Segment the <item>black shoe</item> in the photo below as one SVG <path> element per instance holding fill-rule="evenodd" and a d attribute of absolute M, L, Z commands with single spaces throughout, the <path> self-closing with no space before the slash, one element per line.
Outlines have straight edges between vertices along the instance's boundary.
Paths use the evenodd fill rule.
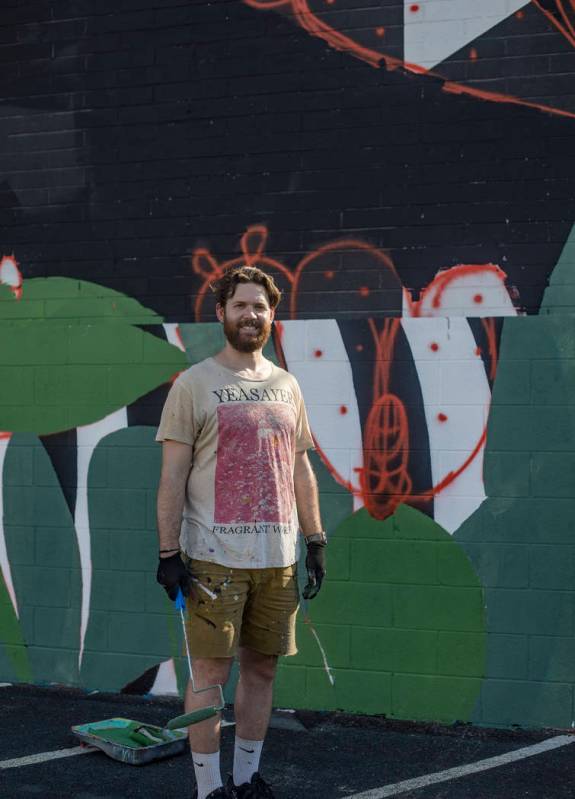
<path fill-rule="evenodd" d="M 229 777 L 227 786 L 231 799 L 274 799 L 274 795 L 269 785 L 263 779 L 257 771 L 252 777 L 250 783 L 244 783 L 239 786 L 234 786 L 232 777 Z"/>
<path fill-rule="evenodd" d="M 211 792 L 206 799 L 231 799 L 232 795 L 228 791 L 227 787 L 221 787 Z M 192 799 L 197 799 L 198 795 L 197 787 L 192 795 Z"/>

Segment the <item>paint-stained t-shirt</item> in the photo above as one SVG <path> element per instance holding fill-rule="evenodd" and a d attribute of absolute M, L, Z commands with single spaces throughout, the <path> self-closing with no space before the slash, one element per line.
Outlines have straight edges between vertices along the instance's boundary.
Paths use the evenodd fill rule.
<path fill-rule="evenodd" d="M 293 480 L 295 453 L 314 447 L 300 388 L 294 376 L 272 364 L 270 377 L 262 380 L 247 379 L 209 358 L 180 373 L 168 394 L 156 437 L 157 441 L 172 440 L 193 445 L 192 467 L 188 479 L 179 546 L 191 557 L 237 568 L 260 568 L 289 566 L 296 562 L 298 555 L 298 523 Z"/>

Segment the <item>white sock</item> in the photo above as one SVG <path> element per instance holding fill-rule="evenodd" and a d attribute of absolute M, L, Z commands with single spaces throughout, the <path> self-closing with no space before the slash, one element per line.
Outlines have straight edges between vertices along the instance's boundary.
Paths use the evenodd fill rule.
<path fill-rule="evenodd" d="M 256 741 L 244 739 L 236 735 L 235 740 L 233 771 L 233 779 L 234 785 L 239 786 L 245 783 L 249 783 L 253 774 L 258 771 L 260 758 L 264 741 Z"/>
<path fill-rule="evenodd" d="M 198 799 L 205 799 L 213 791 L 223 786 L 220 769 L 220 752 L 219 751 L 209 754 L 198 753 L 192 752 L 192 756 L 198 792 Z"/>

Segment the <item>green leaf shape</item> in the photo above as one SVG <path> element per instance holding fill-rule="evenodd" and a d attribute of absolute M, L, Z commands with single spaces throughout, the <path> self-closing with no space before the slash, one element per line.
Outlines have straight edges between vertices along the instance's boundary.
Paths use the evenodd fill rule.
<path fill-rule="evenodd" d="M 5 538 L 20 615 L 20 630 L 26 645 L 30 667 L 26 681 L 59 683 L 73 685 L 78 683 L 78 654 L 81 596 L 81 575 L 77 544 L 73 523 L 52 464 L 41 442 L 32 434 L 15 434 L 8 445 L 4 467 Z"/>
<path fill-rule="evenodd" d="M 109 321 L 123 321 L 133 324 L 158 324 L 164 320 L 157 313 L 146 308 L 133 298 L 98 284 L 66 277 L 41 278 L 24 279 L 21 299 L 17 300 L 8 287 L 2 285 L 0 293 L 0 321 L 37 319 L 68 320 L 70 324 L 103 323 Z"/>
<path fill-rule="evenodd" d="M 484 467 L 486 500 L 455 534 L 471 559 L 484 585 L 489 622 L 486 677 L 481 691 L 481 711 L 472 720 L 488 726 L 570 727 L 572 721 L 571 696 L 575 685 L 573 624 L 572 615 L 575 598 L 575 561 L 573 554 L 575 503 L 573 484 L 575 461 L 575 317 L 553 314 L 504 319 L 499 359 L 490 412 Z"/>
<path fill-rule="evenodd" d="M 164 591 L 155 580 L 157 561 L 157 540 L 155 514 L 157 483 L 161 459 L 161 448 L 154 440 L 154 429 L 135 426 L 109 435 L 98 444 L 91 461 L 88 479 L 91 541 L 91 558 L 93 569 L 91 607 L 80 680 L 88 688 L 117 691 L 153 666 L 173 657 L 176 661 L 181 688 L 185 684 L 181 627 L 178 614 Z"/>
<path fill-rule="evenodd" d="M 14 610 L 3 576 L 0 571 L 0 674 L 3 680 L 22 682 L 29 682 L 33 679 L 26 647 L 18 619 Z"/>
<path fill-rule="evenodd" d="M 364 508 L 351 515 L 339 526 L 328 548 L 328 576 L 318 597 L 308 605 L 309 615 L 324 647 L 335 676 L 335 688 L 329 684 L 316 641 L 301 624 L 298 641 L 300 653 L 280 666 L 276 703 L 315 709 L 341 709 L 349 712 L 380 713 L 395 718 L 449 722 L 469 720 L 475 706 L 485 668 L 485 625 L 482 588 L 466 554 L 448 533 L 427 516 L 408 506 L 400 506 L 394 515 L 383 522 L 372 518 Z M 331 569 L 331 553 L 335 543 L 342 548 Z"/>
<path fill-rule="evenodd" d="M 573 277 L 575 270 L 575 225 L 574 225 L 551 275 L 541 303 L 540 314 L 565 314 L 573 313 L 575 306 L 575 284 Z"/>
<path fill-rule="evenodd" d="M 168 380 L 187 365 L 184 354 L 168 342 L 129 324 L 112 321 L 99 325 L 80 324 L 68 325 L 63 322 L 45 321 L 3 324 L 0 334 L 0 430 L 46 434 L 69 429 L 97 421 L 118 408 L 124 407 Z"/>

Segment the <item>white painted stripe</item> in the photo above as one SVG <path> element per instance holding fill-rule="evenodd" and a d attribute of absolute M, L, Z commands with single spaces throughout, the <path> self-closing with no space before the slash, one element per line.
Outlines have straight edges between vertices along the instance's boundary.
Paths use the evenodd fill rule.
<path fill-rule="evenodd" d="M 92 753 L 100 750 L 95 747 L 85 746 L 78 746 L 73 748 L 50 751 L 8 760 L 0 761 L 0 769 L 6 769 L 38 764 L 53 760 Z"/>
<path fill-rule="evenodd" d="M 388 797 L 394 797 L 404 793 L 435 784 L 448 781 L 501 766 L 571 744 L 575 743 L 575 735 L 559 735 L 536 744 L 472 763 L 408 780 L 359 793 L 349 795 L 343 799 L 384 799 Z"/>
<path fill-rule="evenodd" d="M 123 407 L 113 412 L 102 419 L 88 425 L 77 427 L 77 488 L 74 521 L 80 561 L 82 580 L 80 635 L 78 665 L 81 668 L 85 640 L 90 614 L 92 574 L 91 539 L 89 517 L 88 492 L 88 477 L 91 458 L 98 444 L 103 438 L 128 426 L 127 407 Z"/>

